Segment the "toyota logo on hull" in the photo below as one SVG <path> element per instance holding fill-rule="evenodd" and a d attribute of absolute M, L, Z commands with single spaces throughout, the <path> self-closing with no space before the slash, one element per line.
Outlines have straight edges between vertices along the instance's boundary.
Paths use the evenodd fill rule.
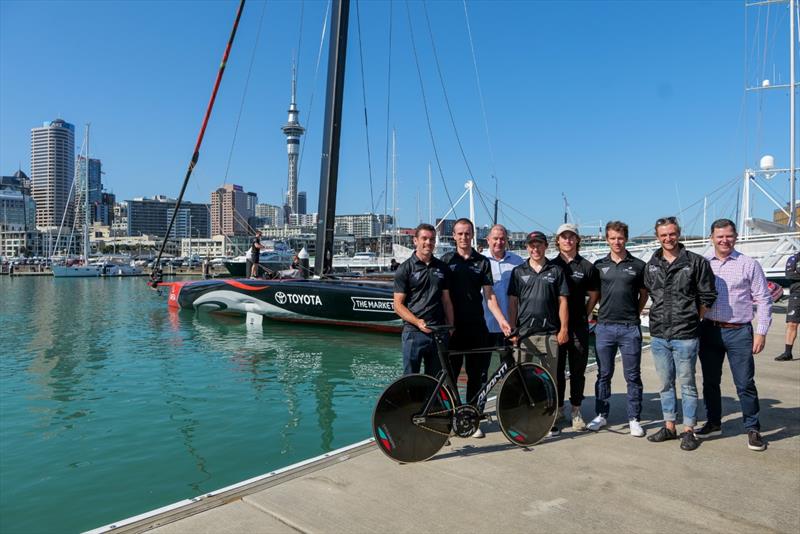
<path fill-rule="evenodd" d="M 297 294 L 286 294 L 282 292 L 277 292 L 275 295 L 275 300 L 278 304 L 283 305 L 287 303 L 294 304 L 312 305 L 317 306 L 322 306 L 321 298 L 317 295 Z"/>

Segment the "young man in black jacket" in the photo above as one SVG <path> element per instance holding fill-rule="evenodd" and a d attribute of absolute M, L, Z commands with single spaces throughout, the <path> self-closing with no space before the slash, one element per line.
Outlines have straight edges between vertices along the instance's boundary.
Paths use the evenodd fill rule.
<path fill-rule="evenodd" d="M 649 317 L 651 348 L 657 374 L 661 382 L 660 391 L 661 403 L 665 426 L 655 434 L 647 437 L 650 442 L 661 442 L 678 438 L 676 427 L 676 378 L 681 387 L 681 403 L 683 414 L 684 432 L 681 436 L 681 449 L 689 451 L 697 449 L 699 442 L 694 432 L 698 397 L 695 378 L 695 369 L 698 356 L 700 324 L 704 314 L 713 304 L 717 297 L 714 275 L 707 260 L 699 255 L 686 250 L 679 242 L 680 227 L 675 217 L 659 218 L 655 224 L 655 232 L 662 248 L 655 252 L 645 268 L 644 282 L 652 300 Z"/>

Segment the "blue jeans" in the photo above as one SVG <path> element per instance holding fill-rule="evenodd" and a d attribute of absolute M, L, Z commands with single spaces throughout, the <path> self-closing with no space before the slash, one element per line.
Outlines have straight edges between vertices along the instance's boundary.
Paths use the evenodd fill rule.
<path fill-rule="evenodd" d="M 613 377 L 617 350 L 621 351 L 623 371 L 627 386 L 627 414 L 629 420 L 639 420 L 641 412 L 643 384 L 642 386 L 640 367 L 641 361 L 641 331 L 638 325 L 603 323 L 597 325 L 595 330 L 598 371 L 595 387 L 596 404 L 595 409 L 597 414 L 607 417 L 609 412 L 609 399 L 611 395 L 611 378 Z"/>
<path fill-rule="evenodd" d="M 676 377 L 681 389 L 681 402 L 683 414 L 683 425 L 691 428 L 695 427 L 698 398 L 695 377 L 695 372 L 699 343 L 699 338 L 675 340 L 651 337 L 651 349 L 657 374 L 661 383 L 660 390 L 660 395 L 663 417 L 666 422 L 676 422 L 676 390 L 675 385 Z"/>
<path fill-rule="evenodd" d="M 717 425 L 721 424 L 721 377 L 724 358 L 727 353 L 732 376 L 740 402 L 745 430 L 760 431 L 758 394 L 754 379 L 755 368 L 752 350 L 753 340 L 752 324 L 736 329 L 722 329 L 705 320 L 701 326 L 700 349 L 700 358 L 703 375 L 703 396 L 707 414 L 707 421 Z"/>
<path fill-rule="evenodd" d="M 417 330 L 404 329 L 401 336 L 402 342 L 402 347 L 404 371 L 405 375 L 409 374 L 420 373 L 422 364 L 424 361 L 425 374 L 434 377 L 440 372 L 441 366 L 437 351 L 436 343 L 432 334 L 426 334 Z"/>

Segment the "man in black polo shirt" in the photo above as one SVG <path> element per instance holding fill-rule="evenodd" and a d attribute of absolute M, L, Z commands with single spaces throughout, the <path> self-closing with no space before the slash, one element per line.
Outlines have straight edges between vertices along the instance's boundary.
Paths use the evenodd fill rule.
<path fill-rule="evenodd" d="M 419 373 L 423 360 L 425 367 L 425 373 L 434 377 L 441 369 L 432 332 L 426 325 L 453 324 L 453 310 L 449 293 L 449 270 L 446 264 L 433 256 L 436 239 L 436 233 L 434 227 L 428 224 L 420 224 L 416 229 L 414 238 L 415 252 L 395 270 L 393 302 L 395 311 L 404 321 L 402 340 L 404 374 Z"/>
<path fill-rule="evenodd" d="M 463 218 L 455 221 L 453 235 L 457 250 L 444 256 L 441 260 L 446 263 L 451 273 L 450 286 L 450 293 L 454 311 L 455 330 L 449 344 L 450 350 L 463 351 L 491 346 L 488 330 L 484 316 L 483 299 L 486 298 L 488 307 L 506 335 L 510 333 L 510 328 L 497 302 L 493 289 L 493 280 L 489 261 L 472 247 L 474 232 L 474 225 L 469 219 Z M 486 382 L 491 358 L 491 352 L 466 354 L 467 391 L 465 401 L 470 402 Z M 449 363 L 453 377 L 458 378 L 465 356 L 464 354 L 450 355 Z M 477 438 L 485 437 L 480 427 L 473 436 Z"/>
<path fill-rule="evenodd" d="M 545 257 L 547 242 L 545 235 L 538 230 L 527 235 L 527 246 L 530 257 L 526 262 L 514 268 L 508 290 L 509 300 L 509 322 L 519 328 L 521 335 L 533 334 L 521 341 L 521 346 L 528 351 L 528 362 L 535 356 L 553 373 L 557 368 L 558 346 L 568 341 L 568 300 L 569 290 L 563 270 Z M 554 427 L 553 434 L 558 431 Z"/>
<path fill-rule="evenodd" d="M 577 431 L 587 430 L 579 408 L 584 398 L 585 372 L 588 361 L 589 347 L 588 317 L 599 299 L 599 278 L 594 265 L 579 254 L 580 237 L 576 225 L 566 222 L 557 229 L 556 238 L 559 255 L 551 261 L 564 270 L 569 289 L 568 306 L 569 315 L 568 342 L 559 346 L 558 357 L 557 375 L 559 406 L 563 406 L 566 387 L 566 363 L 569 362 L 570 376 L 570 397 L 572 428 Z"/>
<path fill-rule="evenodd" d="M 628 237 L 628 225 L 619 221 L 611 221 L 606 226 L 606 239 L 610 247 L 610 254 L 594 263 L 600 278 L 600 304 L 595 335 L 598 372 L 595 388 L 596 402 L 595 410 L 597 415 L 587 426 L 588 430 L 597 431 L 606 426 L 609 412 L 609 400 L 617 350 L 621 352 L 623 371 L 627 386 L 627 414 L 632 437 L 643 437 L 645 433 L 639 421 L 641 412 L 643 386 L 640 373 L 642 341 L 640 325 L 640 314 L 648 298 L 644 283 L 645 263 L 628 252 L 625 247 Z"/>

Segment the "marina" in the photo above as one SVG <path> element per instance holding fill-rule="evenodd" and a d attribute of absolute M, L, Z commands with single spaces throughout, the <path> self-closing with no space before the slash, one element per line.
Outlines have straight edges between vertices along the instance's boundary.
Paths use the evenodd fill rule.
<path fill-rule="evenodd" d="M 3 24 L 2 68 L 3 166 L 29 149 L 30 167 L 0 181 L 0 534 L 68 532 L 112 533 L 337 532 L 798 532 L 800 528 L 800 365 L 774 359 L 783 349 L 791 257 L 800 249 L 796 179 L 797 0 L 750 2 L 735 7 L 689 3 L 671 11 L 659 3 L 586 5 L 580 21 L 568 4 L 452 2 L 287 2 L 133 3 L 75 6 L 81 21 L 56 1 L 34 17 L 25 1 L 0 2 Z M 713 276 L 706 278 L 704 299 L 656 287 L 648 302 L 639 275 L 609 253 L 614 237 L 644 262 L 668 248 L 653 237 L 654 218 L 675 246 L 703 256 L 714 251 L 708 223 L 726 219 L 737 250 L 755 259 L 770 281 L 765 292 L 735 301 L 747 313 L 777 300 L 764 352 L 755 356 L 760 415 L 766 450 L 742 432 L 742 412 L 728 364 L 723 367 L 722 437 L 655 443 L 631 436 L 638 419 L 626 415 L 626 386 L 618 353 L 607 428 L 578 432 L 556 420 L 554 370 L 492 357 L 487 408 L 459 404 L 455 389 L 465 396 L 466 374 L 437 385 L 430 377 L 406 376 L 393 289 L 405 282 L 409 293 L 397 312 L 434 328 L 470 333 L 482 340 L 480 299 L 488 261 L 475 255 L 500 242 L 533 262 L 523 284 L 545 278 L 548 300 L 520 290 L 515 269 L 509 320 L 545 326 L 550 357 L 566 322 L 566 283 L 560 269 L 543 273 L 564 238 L 590 263 L 608 256 L 619 264 L 601 268 L 633 288 L 631 301 L 589 265 L 570 276 L 587 282 L 568 312 L 581 318 L 569 364 L 582 369 L 588 355 L 583 418 L 595 416 L 595 329 L 601 346 L 605 327 L 580 307 L 602 287 L 601 314 L 623 310 L 628 339 L 642 340 L 643 426 L 650 437 L 662 426 L 659 379 L 648 344 L 665 322 L 697 322 L 695 307 L 712 302 Z M 79 51 L 66 44 L 55 55 L 50 37 L 19 47 L 32 29 L 62 20 L 85 48 L 74 75 L 57 63 L 33 75 L 26 64 Z M 744 50 L 744 97 L 735 136 L 732 123 L 740 87 L 726 88 L 742 66 L 728 62 L 734 45 Z M 482 282 L 457 262 L 409 261 L 419 234 L 437 258 L 456 251 Z M 15 90 L 18 81 L 40 77 L 65 81 L 53 93 Z M 749 318 L 722 314 L 712 327 L 745 334 Z M 120 42 L 138 51 L 117 75 Z M 412 312 L 412 290 L 424 298 L 434 288 L 439 296 Z M 68 103 L 71 87 L 80 87 L 89 110 Z M 86 119 L 83 146 L 76 152 L 75 119 Z M 85 81 L 97 73 L 109 81 L 100 95 Z M 684 307 L 664 318 L 664 303 L 677 296 Z M 110 60 L 96 55 L 97 42 L 107 44 Z M 698 396 L 703 399 L 701 362 L 696 365 Z M 606 369 L 617 345 L 599 355 Z M 729 35 L 744 24 L 744 44 Z M 499 236 L 489 230 L 499 221 L 509 228 Z M 497 321 L 508 329 L 486 288 Z M 96 15 L 94 32 L 79 26 Z M 701 399 L 696 432 L 706 417 Z"/>
<path fill-rule="evenodd" d="M 144 289 L 142 278 L 74 279 L 0 276 L 0 376 L 2 435 L 0 442 L 0 532 L 80 532 L 193 495 L 204 493 L 360 441 L 370 434 L 370 405 L 384 385 L 402 372 L 398 336 L 329 327 L 272 322 L 254 331 L 239 318 L 210 318 L 204 313 L 171 311 L 155 293 Z"/>

